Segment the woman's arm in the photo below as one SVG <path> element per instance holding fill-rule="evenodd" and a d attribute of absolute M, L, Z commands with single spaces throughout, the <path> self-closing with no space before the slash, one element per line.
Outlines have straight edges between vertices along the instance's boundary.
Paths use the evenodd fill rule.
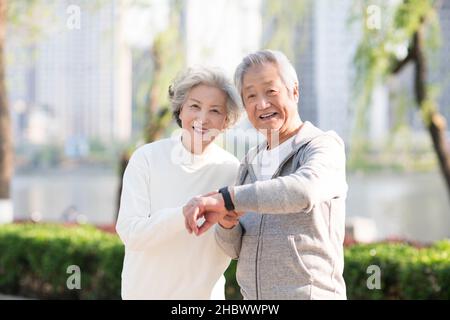
<path fill-rule="evenodd" d="M 177 233 L 186 232 L 184 226 L 184 217 L 182 211 L 182 207 L 167 208 L 151 212 L 150 200 L 150 184 L 149 167 L 143 154 L 142 150 L 137 150 L 131 157 L 124 174 L 120 207 L 116 229 L 119 236 L 127 248 L 131 250 L 144 250 L 171 240 Z"/>

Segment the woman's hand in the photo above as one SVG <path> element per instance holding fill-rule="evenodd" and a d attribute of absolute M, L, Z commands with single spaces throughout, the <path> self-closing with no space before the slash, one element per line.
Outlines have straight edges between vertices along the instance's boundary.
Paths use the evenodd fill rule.
<path fill-rule="evenodd" d="M 220 219 L 218 223 L 224 228 L 226 229 L 230 229 L 237 225 L 239 222 L 239 217 L 240 217 L 238 213 L 234 211 L 230 211 L 221 219 Z"/>

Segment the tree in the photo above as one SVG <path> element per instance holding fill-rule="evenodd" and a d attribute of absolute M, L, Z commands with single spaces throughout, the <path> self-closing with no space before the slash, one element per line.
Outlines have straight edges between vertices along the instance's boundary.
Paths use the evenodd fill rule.
<path fill-rule="evenodd" d="M 0 223 L 5 222 L 11 222 L 13 217 L 12 206 L 10 196 L 10 184 L 13 173 L 13 162 L 12 139 L 10 113 L 6 89 L 5 76 L 5 50 L 6 18 L 7 0 L 0 0 Z"/>
<path fill-rule="evenodd" d="M 150 143 L 161 138 L 168 127 L 172 119 L 172 115 L 168 99 L 168 88 L 172 79 L 182 68 L 184 64 L 184 48 L 182 38 L 180 33 L 181 27 L 181 22 L 182 2 L 179 0 L 173 0 L 170 4 L 170 13 L 168 26 L 165 30 L 157 34 L 153 41 L 149 58 L 153 60 L 153 72 L 151 84 L 141 84 L 148 87 L 147 99 L 144 108 L 145 108 L 146 122 L 144 129 L 143 135 L 145 143 Z M 123 175 L 134 148 L 125 150 L 121 156 L 119 167 L 119 183 L 116 200 L 117 198 L 116 220 L 120 206 L 120 198 L 122 190 L 122 185 Z"/>
<path fill-rule="evenodd" d="M 437 11 L 441 2 L 434 0 L 404 0 L 395 6 L 385 3 L 377 8 L 390 19 L 383 19 L 383 25 L 378 28 L 368 28 L 367 23 L 370 18 L 370 10 L 366 11 L 374 1 L 357 1 L 355 6 L 359 15 L 363 12 L 367 12 L 362 20 L 364 24 L 364 32 L 355 57 L 355 61 L 357 69 L 357 81 L 360 85 L 357 90 L 361 93 L 359 97 L 359 110 L 365 110 L 370 104 L 370 97 L 376 85 L 390 77 L 397 75 L 407 65 L 411 63 L 414 67 L 414 92 L 416 107 L 419 111 L 425 127 L 428 131 L 450 196 L 450 155 L 449 144 L 446 138 L 446 121 L 440 112 L 436 101 L 427 82 L 429 55 L 428 48 L 436 48 L 439 31 L 438 16 Z M 407 50 L 405 56 L 399 55 L 396 49 L 406 45 Z M 364 126 L 364 122 L 360 117 L 359 126 Z"/>
<path fill-rule="evenodd" d="M 6 30 L 12 29 L 18 25 L 23 33 L 21 34 L 27 42 L 33 42 L 40 33 L 40 27 L 44 17 L 48 17 L 50 10 L 50 4 L 41 0 L 16 0 L 12 1 L 4 0 L 0 0 L 0 223 L 5 222 L 12 222 L 13 218 L 13 210 L 10 191 L 11 180 L 13 175 L 14 169 L 13 156 L 14 158 L 11 116 L 10 107 L 8 101 L 6 82 L 6 57 L 7 51 L 5 50 L 6 36 Z M 33 17 L 39 17 L 39 20 Z"/>
<path fill-rule="evenodd" d="M 263 29 L 263 48 L 269 48 L 282 51 L 293 63 L 299 54 L 301 54 L 307 41 L 299 41 L 300 32 L 304 36 L 308 36 L 309 28 L 307 17 L 311 11 L 313 3 L 311 0 L 287 0 L 283 1 L 273 0 L 264 0 L 262 13 Z"/>
<path fill-rule="evenodd" d="M 8 102 L 5 74 L 6 64 L 6 54 L 5 45 L 7 27 L 11 34 L 17 35 L 28 45 L 36 41 L 41 35 L 43 30 L 43 26 L 48 27 L 48 21 L 55 21 L 55 17 L 51 13 L 56 11 L 53 9 L 62 3 L 56 1 L 38 0 L 16 0 L 12 1 L 4 0 L 0 0 L 0 222 L 11 222 L 13 218 L 13 212 L 12 203 L 10 195 L 10 185 L 14 170 L 13 156 L 14 158 L 12 130 L 10 108 Z M 93 10 L 97 10 L 109 0 L 96 0 L 86 3 L 86 8 Z"/>

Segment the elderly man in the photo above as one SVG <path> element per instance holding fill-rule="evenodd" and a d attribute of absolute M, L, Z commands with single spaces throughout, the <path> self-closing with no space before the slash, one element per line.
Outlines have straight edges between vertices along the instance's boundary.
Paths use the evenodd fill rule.
<path fill-rule="evenodd" d="M 254 127 L 266 136 L 266 142 L 249 151 L 241 164 L 236 186 L 229 186 L 203 196 L 192 199 L 184 208 L 187 231 L 200 235 L 216 223 L 216 239 L 221 248 L 233 259 L 238 259 L 237 278 L 244 299 L 346 299 L 346 291 L 343 276 L 343 245 L 345 225 L 345 203 L 347 188 L 345 173 L 345 150 L 343 141 L 333 131 L 323 132 L 309 122 L 302 122 L 297 107 L 299 96 L 298 80 L 295 70 L 284 54 L 276 51 L 265 50 L 247 55 L 236 69 L 235 82 L 244 103 L 248 118 Z M 198 221 L 202 216 L 205 220 L 202 226 L 197 226 Z"/>

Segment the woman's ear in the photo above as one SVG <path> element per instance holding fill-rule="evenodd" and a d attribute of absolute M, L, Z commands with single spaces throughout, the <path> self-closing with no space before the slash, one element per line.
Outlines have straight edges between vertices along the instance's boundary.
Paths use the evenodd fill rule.
<path fill-rule="evenodd" d="M 221 130 L 220 131 L 222 132 L 226 130 L 228 128 L 229 124 L 229 119 L 228 115 L 225 119 L 224 124 Z"/>
<path fill-rule="evenodd" d="M 298 103 L 299 99 L 299 89 L 298 84 L 296 81 L 293 88 L 293 96 L 296 102 Z"/>

